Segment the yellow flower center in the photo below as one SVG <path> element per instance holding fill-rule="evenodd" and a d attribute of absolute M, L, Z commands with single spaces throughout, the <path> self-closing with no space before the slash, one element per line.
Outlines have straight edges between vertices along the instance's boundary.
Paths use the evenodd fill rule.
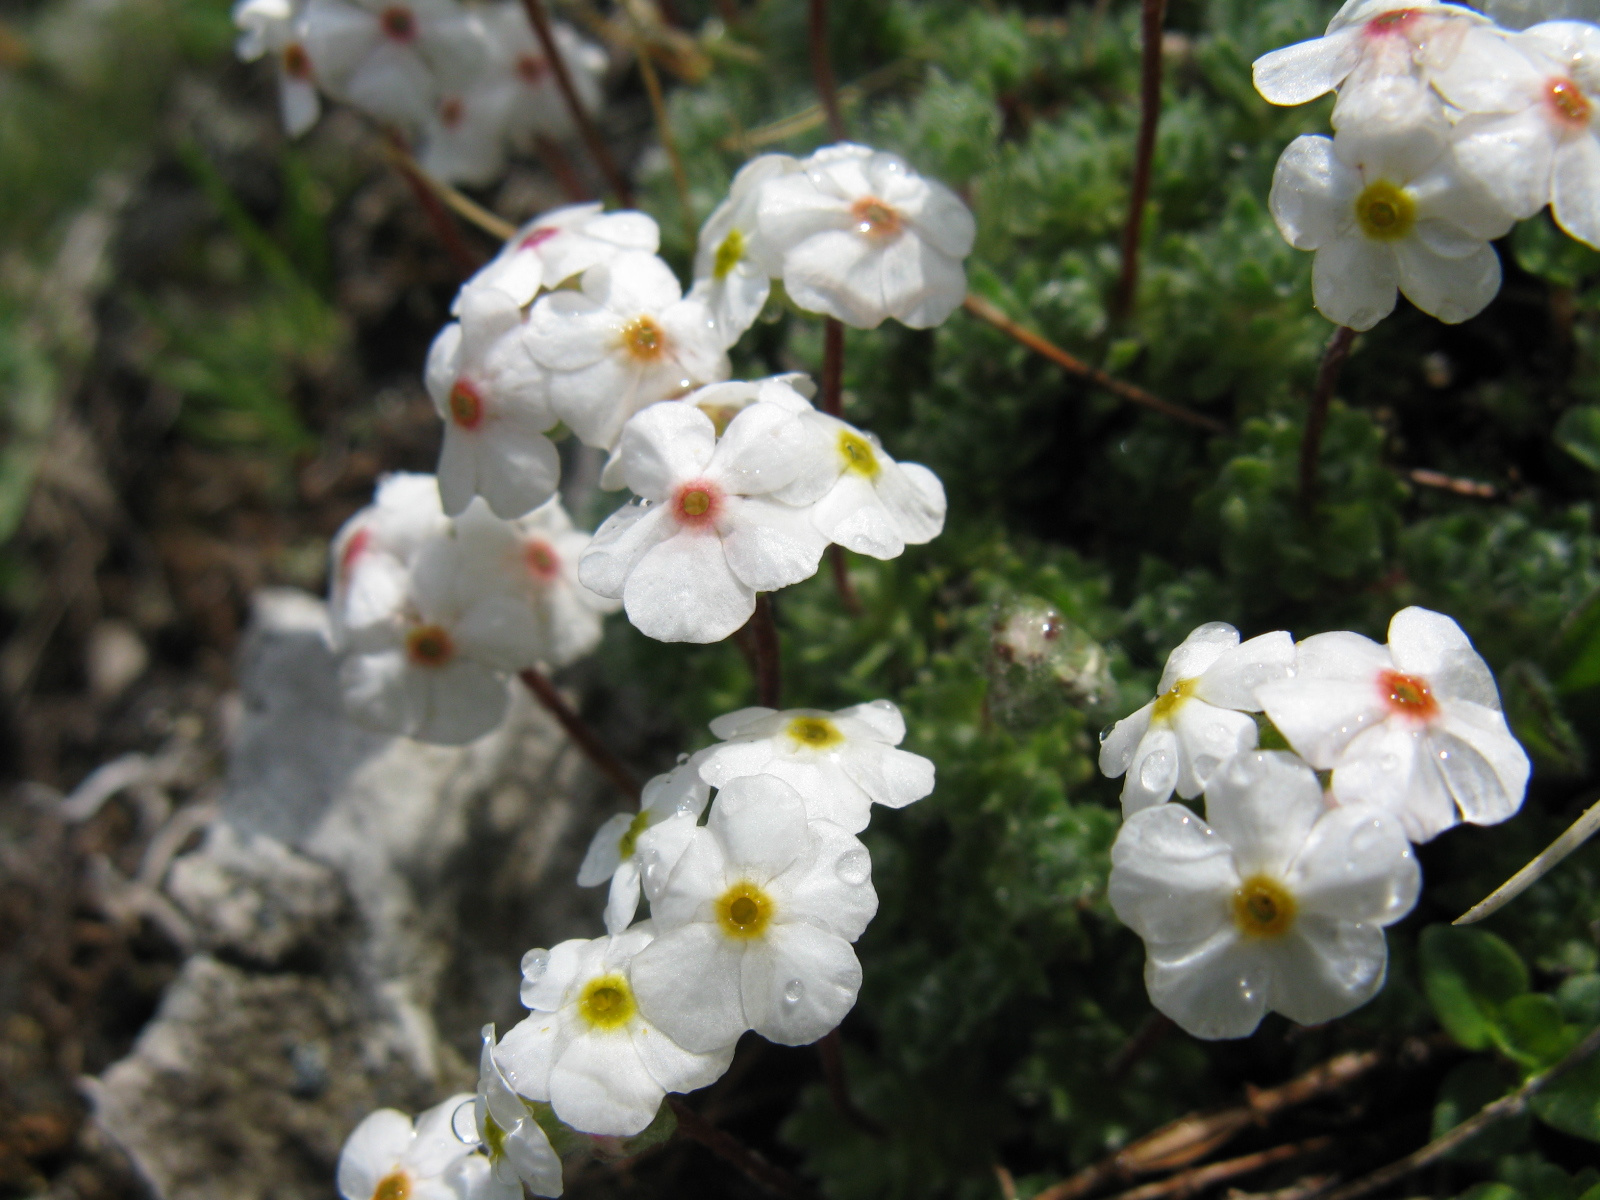
<path fill-rule="evenodd" d="M 812 749 L 823 749 L 842 743 L 845 739 L 833 722 L 825 718 L 810 716 L 799 716 L 790 721 L 786 730 L 788 736 L 805 747 Z"/>
<path fill-rule="evenodd" d="M 408 660 L 415 665 L 425 667 L 443 667 L 454 657 L 455 650 L 452 637 L 447 630 L 437 625 L 425 625 L 412 629 L 407 635 L 405 645 Z"/>
<path fill-rule="evenodd" d="M 742 881 L 729 888 L 714 904 L 718 920 L 725 934 L 733 938 L 750 939 L 762 936 L 773 915 L 773 903 L 766 893 L 754 884 Z"/>
<path fill-rule="evenodd" d="M 619 973 L 592 978 L 585 986 L 578 1002 L 579 1013 L 592 1028 L 615 1029 L 626 1024 L 635 1012 L 635 1002 L 626 979 Z"/>
<path fill-rule="evenodd" d="M 848 430 L 842 430 L 839 435 L 838 450 L 844 464 L 844 469 L 858 474 L 868 479 L 875 478 L 881 469 L 877 456 L 870 442 L 863 437 Z"/>
<path fill-rule="evenodd" d="M 635 852 L 638 838 L 650 826 L 650 816 L 648 811 L 641 811 L 632 821 L 618 843 L 619 852 L 623 858 L 630 858 Z"/>
<path fill-rule="evenodd" d="M 1276 880 L 1264 875 L 1255 875 L 1243 881 L 1233 896 L 1233 917 L 1236 927 L 1244 936 L 1254 938 L 1278 938 L 1288 933 L 1294 922 L 1297 907 L 1293 896 Z"/>
<path fill-rule="evenodd" d="M 705 490 L 692 490 L 685 493 L 680 503 L 682 511 L 688 516 L 695 517 L 704 515 L 710 507 L 710 496 Z"/>
<path fill-rule="evenodd" d="M 1416 221 L 1416 203 L 1406 191 L 1386 181 L 1380 180 L 1368 185 L 1358 197 L 1355 205 L 1357 219 L 1365 235 L 1376 240 L 1389 241 L 1401 239 L 1409 234 Z"/>
<path fill-rule="evenodd" d="M 485 1147 L 492 1162 L 496 1162 L 503 1158 L 505 1153 L 506 1131 L 500 1127 L 491 1114 L 485 1113 L 483 1138 Z"/>
<path fill-rule="evenodd" d="M 1171 688 L 1156 699 L 1152 716 L 1152 722 L 1164 722 L 1170 720 L 1173 715 L 1192 695 L 1199 683 L 1199 677 L 1181 679 Z"/>
<path fill-rule="evenodd" d="M 653 361 L 660 358 L 665 352 L 667 337 L 660 325 L 649 316 L 642 315 L 629 322 L 623 329 L 621 338 L 624 349 L 634 358 L 643 361 Z"/>
<path fill-rule="evenodd" d="M 408 1200 L 410 1193 L 410 1179 L 404 1171 L 396 1170 L 379 1181 L 374 1191 L 372 1200 Z"/>
<path fill-rule="evenodd" d="M 733 228 L 716 249 L 713 264 L 713 275 L 719 281 L 723 280 L 745 256 L 745 236 L 739 229 Z"/>

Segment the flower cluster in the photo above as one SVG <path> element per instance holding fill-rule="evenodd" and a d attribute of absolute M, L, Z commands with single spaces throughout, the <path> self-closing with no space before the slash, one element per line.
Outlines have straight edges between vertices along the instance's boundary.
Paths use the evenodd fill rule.
<path fill-rule="evenodd" d="M 435 743 L 462 744 L 496 728 L 507 709 L 507 675 L 534 666 L 560 667 L 591 651 L 601 637 L 601 616 L 617 605 L 585 588 L 577 578 L 578 561 L 591 539 L 574 528 L 556 497 L 516 520 L 501 519 L 479 500 L 452 519 L 443 513 L 434 476 L 398 473 L 381 480 L 374 503 L 347 521 L 332 547 L 330 611 L 335 647 L 342 653 L 341 680 L 347 711 L 367 726 Z"/>
<path fill-rule="evenodd" d="M 463 9 L 451 0 L 237 0 L 233 19 L 242 32 L 237 53 L 248 61 L 271 55 L 277 66 L 283 122 L 293 136 L 307 131 L 320 114 L 320 93 L 349 104 L 420 141 L 423 167 L 444 180 L 474 184 L 490 183 L 503 169 L 507 148 L 528 148 L 539 139 L 569 136 L 572 119 L 556 87 L 553 72 L 518 0 Z M 592 112 L 599 107 L 607 54 L 563 24 L 555 24 L 552 33 L 582 105 Z"/>
<path fill-rule="evenodd" d="M 1196 1037 L 1225 1038 L 1248 1036 L 1269 1009 L 1309 1025 L 1345 1014 L 1371 998 L 1382 985 L 1388 960 L 1383 927 L 1401 919 L 1414 904 L 1422 880 L 1410 843 L 1425 841 L 1460 821 L 1491 825 L 1516 813 L 1530 775 L 1527 756 L 1508 730 L 1491 672 L 1454 620 L 1415 606 L 1393 616 L 1386 647 L 1350 631 L 1323 633 L 1296 643 L 1282 631 L 1241 642 L 1233 627 L 1214 623 L 1197 628 L 1170 656 L 1155 699 L 1108 731 L 1102 742 L 1101 769 L 1109 776 L 1127 775 L 1122 795 L 1126 820 L 1113 847 L 1110 898 L 1116 913 L 1147 943 L 1146 983 L 1155 1006 Z M 1261 712 L 1295 753 L 1256 750 Z M 1170 797 L 1175 790 L 1184 800 L 1204 795 L 1205 821 Z M 1316 772 L 1331 772 L 1325 790 Z"/>
<path fill-rule="evenodd" d="M 1489 242 L 1548 204 L 1559 225 L 1575 238 L 1600 246 L 1600 150 L 1595 121 L 1600 92 L 1600 27 L 1578 21 L 1550 21 L 1519 32 L 1507 31 L 1472 9 L 1442 1 L 1347 0 L 1321 38 L 1276 50 L 1255 62 L 1255 86 L 1273 104 L 1301 104 L 1336 89 L 1332 138 L 1305 134 L 1290 144 L 1277 165 L 1269 203 L 1284 237 L 1297 248 L 1316 251 L 1312 284 L 1316 305 L 1332 321 L 1359 330 L 1369 328 L 1393 310 L 1397 289 L 1420 308 L 1446 322 L 1461 322 L 1482 310 L 1500 289 L 1500 263 Z"/>

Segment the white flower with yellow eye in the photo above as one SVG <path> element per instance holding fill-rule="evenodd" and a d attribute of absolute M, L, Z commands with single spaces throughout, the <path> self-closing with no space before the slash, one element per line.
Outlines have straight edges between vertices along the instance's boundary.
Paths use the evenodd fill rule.
<path fill-rule="evenodd" d="M 341 528 L 331 543 L 329 573 L 329 612 L 335 650 L 361 644 L 377 628 L 381 642 L 388 636 L 381 632 L 405 603 L 411 565 L 424 542 L 447 531 L 450 524 L 441 507 L 436 478 L 430 474 L 392 473 L 380 478 L 372 504 L 353 515 Z"/>
<path fill-rule="evenodd" d="M 560 290 L 541 297 L 530 314 L 525 344 L 534 359 L 548 371 L 553 410 L 584 443 L 604 449 L 613 448 L 628 417 L 657 401 L 680 397 L 700 385 L 728 377 L 729 365 L 709 310 L 698 299 L 686 298 L 667 264 L 650 253 L 627 251 L 582 273 L 580 291 Z"/>
<path fill-rule="evenodd" d="M 1342 1016 L 1369 1000 L 1383 986 L 1387 957 L 1384 927 L 1401 919 L 1415 904 L 1421 876 L 1409 843 L 1395 819 L 1368 807 L 1328 807 L 1314 772 L 1296 756 L 1281 752 L 1246 752 L 1231 760 L 1207 785 L 1205 822 L 1183 805 L 1165 804 L 1137 812 L 1124 823 L 1113 846 L 1109 896 L 1114 911 L 1146 942 L 1146 985 L 1155 1007 L 1196 1038 L 1217 1039 L 1249 1036 L 1269 1009 L 1307 1026 Z"/>
<path fill-rule="evenodd" d="M 930 760 L 897 748 L 907 733 L 904 718 L 892 701 L 878 700 L 833 712 L 805 709 L 781 711 L 754 706 L 719 717 L 711 723 L 711 731 L 724 741 L 699 753 L 699 777 L 719 789 L 738 777 L 769 775 L 789 783 L 801 795 L 809 818 L 832 821 L 853 834 L 867 827 L 874 802 L 899 809 L 933 792 L 936 769 Z"/>
<path fill-rule="evenodd" d="M 1349 162 L 1338 143 L 1322 136 L 1302 135 L 1286 148 L 1275 169 L 1269 205 L 1282 235 L 1294 248 L 1314 251 L 1313 294 L 1316 307 L 1330 320 L 1356 330 L 1369 329 L 1394 309 L 1397 288 L 1420 309 L 1450 324 L 1475 316 L 1494 298 L 1501 284 L 1501 263 L 1489 242 L 1509 231 L 1513 219 L 1483 190 L 1460 173 L 1448 142 L 1439 137 L 1428 154 L 1378 141 L 1356 143 Z"/>
<path fill-rule="evenodd" d="M 1291 635 L 1281 631 L 1261 635 L 1241 644 L 1237 629 L 1217 621 L 1198 627 L 1169 655 L 1154 700 L 1119 722 L 1101 738 L 1100 769 L 1109 777 L 1126 776 L 1122 797 L 1124 817 L 1169 799 L 1175 789 L 1185 800 L 1200 795 L 1214 771 L 1234 754 L 1257 745 L 1257 726 L 1248 713 L 1261 710 L 1256 690 L 1266 682 L 1287 677 L 1293 670 L 1295 650 Z"/>
<path fill-rule="evenodd" d="M 426 387 L 446 428 L 437 473 L 444 510 L 453 516 L 463 512 L 476 494 L 483 497 L 498 517 L 514 520 L 545 502 L 553 494 L 561 476 L 558 451 L 545 433 L 558 422 L 550 407 L 545 372 L 530 358 L 525 345 L 522 313 L 514 298 L 491 287 L 476 287 L 463 297 L 459 322 L 444 327 L 429 350 L 425 372 Z"/>
<path fill-rule="evenodd" d="M 630 925 L 637 910 L 645 868 L 649 864 L 663 883 L 709 801 L 710 787 L 700 779 L 698 755 L 669 772 L 653 777 L 642 789 L 640 811 L 636 814 L 620 813 L 606 821 L 594 835 L 578 873 L 578 886 L 589 887 L 611 882 L 604 920 L 609 933 L 619 934 Z M 641 845 L 647 832 L 657 831 L 646 845 Z"/>
<path fill-rule="evenodd" d="M 280 109 L 285 129 L 293 138 L 303 134 L 315 123 L 320 113 L 320 100 L 316 88 L 313 64 L 305 44 L 302 6 L 294 0 L 238 0 L 233 9 L 233 22 L 242 31 L 236 47 L 240 60 L 254 61 L 270 54 L 276 66 L 279 83 Z"/>
<path fill-rule="evenodd" d="M 564 281 L 630 250 L 654 254 L 659 244 L 659 227 L 646 213 L 631 211 L 605 213 L 600 202 L 567 205 L 542 214 L 518 230 L 495 257 L 464 284 L 452 310 L 457 312 L 464 296 L 477 287 L 489 287 L 505 293 L 525 308 L 543 290 L 555 289 Z M 518 3 L 516 17 L 525 23 L 526 19 Z"/>
<path fill-rule="evenodd" d="M 626 1137 L 639 1133 L 654 1119 L 665 1095 L 690 1091 L 710 1085 L 726 1071 L 734 1050 L 732 1043 L 700 1054 L 686 1051 L 642 1015 L 630 978 L 631 963 L 654 938 L 651 922 L 643 922 L 622 933 L 592 940 L 577 939 L 524 955 L 521 998 L 532 1014 L 508 1031 L 495 1055 L 513 1089 L 527 1099 L 549 1102 L 558 1118 L 576 1130 L 590 1134 Z"/>
<path fill-rule="evenodd" d="M 475 1149 L 456 1135 L 452 1122 L 458 1110 L 474 1101 L 471 1093 L 453 1096 L 419 1115 L 414 1126 L 411 1117 L 394 1109 L 378 1109 L 362 1120 L 343 1145 L 337 1165 L 337 1187 L 344 1200 L 470 1200 L 472 1175 L 465 1163 Z"/>
<path fill-rule="evenodd" d="M 862 972 L 852 946 L 878 908 L 868 851 L 856 838 L 829 821 L 807 821 L 803 800 L 789 785 L 768 775 L 735 779 L 719 792 L 706 825 L 696 829 L 652 908 L 656 939 L 632 960 L 631 984 L 643 1015 L 686 1050 L 710 1052 L 732 1045 L 747 1028 L 780 1045 L 811 1043 L 836 1027 L 855 1002 Z"/>
<path fill-rule="evenodd" d="M 491 1024 L 483 1026 L 478 1093 L 474 1102 L 474 1116 L 480 1142 L 490 1165 L 486 1200 L 518 1200 L 524 1187 L 535 1196 L 559 1197 L 563 1190 L 562 1164 L 544 1132 L 509 1083 L 495 1057 L 495 1027 Z"/>
<path fill-rule="evenodd" d="M 771 279 L 782 272 L 782 256 L 776 255 L 761 236 L 757 215 L 762 187 L 769 181 L 801 170 L 800 161 L 787 155 L 771 154 L 757 157 L 744 165 L 733 179 L 728 197 L 713 211 L 700 230 L 694 269 L 695 282 L 690 294 L 704 301 L 716 322 L 724 346 L 732 346 L 755 321 L 768 300 Z"/>

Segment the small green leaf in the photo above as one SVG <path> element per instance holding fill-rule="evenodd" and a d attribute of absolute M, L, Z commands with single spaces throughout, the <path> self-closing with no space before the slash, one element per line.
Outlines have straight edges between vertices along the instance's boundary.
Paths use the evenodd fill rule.
<path fill-rule="evenodd" d="M 1551 435 L 1558 446 L 1593 471 L 1600 472 L 1600 406 L 1580 405 L 1567 409 L 1558 421 Z"/>
<path fill-rule="evenodd" d="M 1529 990 L 1527 967 L 1513 949 L 1500 938 L 1480 930 L 1434 924 L 1423 931 L 1420 940 L 1420 957 L 1423 988 L 1442 1026 L 1463 1047 L 1474 1050 L 1503 1045 L 1505 1035 L 1500 1023 L 1500 1006 Z"/>
<path fill-rule="evenodd" d="M 1501 1183 L 1481 1183 L 1458 1195 L 1457 1200 L 1524 1200 L 1523 1193 L 1508 1185 Z"/>
<path fill-rule="evenodd" d="M 1561 984 L 1555 994 L 1564 1019 L 1585 1029 L 1600 1025 L 1600 973 L 1587 973 L 1570 977 Z"/>
<path fill-rule="evenodd" d="M 1590 1057 L 1532 1098 L 1531 1107 L 1540 1120 L 1560 1131 L 1594 1141 L 1600 1141 L 1600 1055 Z"/>
<path fill-rule="evenodd" d="M 1557 1062 L 1575 1042 L 1574 1030 L 1562 1021 L 1560 1010 L 1554 997 L 1542 992 L 1514 997 L 1503 1005 L 1500 1012 L 1500 1025 L 1504 1034 L 1503 1049 L 1527 1068 L 1535 1071 Z"/>
<path fill-rule="evenodd" d="M 1558 286 L 1572 288 L 1600 272 L 1600 254 L 1563 234 L 1546 215 L 1519 222 L 1511 239 L 1513 253 L 1519 265 L 1531 274 Z"/>

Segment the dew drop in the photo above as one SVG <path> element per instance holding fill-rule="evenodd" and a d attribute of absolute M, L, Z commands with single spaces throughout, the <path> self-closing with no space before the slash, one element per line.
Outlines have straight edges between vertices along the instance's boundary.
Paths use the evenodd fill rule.
<path fill-rule="evenodd" d="M 1146 756 L 1139 769 L 1139 782 L 1146 791 L 1161 791 L 1170 787 L 1173 767 L 1173 758 L 1170 752 L 1163 750 L 1157 750 Z"/>
<path fill-rule="evenodd" d="M 785 1003 L 789 1005 L 798 1004 L 804 996 L 805 990 L 804 984 L 799 979 L 790 979 L 785 986 L 783 994 Z"/>
<path fill-rule="evenodd" d="M 1099 741 L 1103 744 L 1109 738 L 1116 728 L 1116 722 L 1104 727 L 1099 734 Z"/>
<path fill-rule="evenodd" d="M 543 975 L 548 967 L 550 956 L 549 949 L 536 948 L 528 951 L 522 958 L 520 966 L 525 982 L 532 983 L 537 982 Z"/>
<path fill-rule="evenodd" d="M 869 852 L 863 847 L 855 847 L 845 852 L 836 862 L 836 872 L 841 881 L 851 886 L 859 886 L 865 883 L 870 875 L 871 866 Z"/>

